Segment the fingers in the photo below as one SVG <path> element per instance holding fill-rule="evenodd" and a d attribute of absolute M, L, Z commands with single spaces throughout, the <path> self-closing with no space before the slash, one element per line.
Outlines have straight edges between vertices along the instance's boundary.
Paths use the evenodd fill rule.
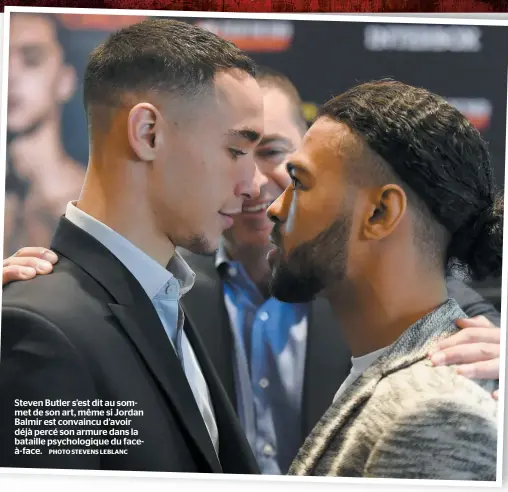
<path fill-rule="evenodd" d="M 10 282 L 18 280 L 27 280 L 36 276 L 37 272 L 34 268 L 12 265 L 3 268 L 3 276 L 2 285 L 5 285 Z"/>
<path fill-rule="evenodd" d="M 20 257 L 12 256 L 5 259 L 3 263 L 4 268 L 12 266 L 23 267 L 28 267 L 36 271 L 37 274 L 45 274 L 50 273 L 53 269 L 53 264 L 49 261 L 33 257 Z"/>
<path fill-rule="evenodd" d="M 500 345 L 496 343 L 471 343 L 473 344 L 458 345 L 433 353 L 430 359 L 436 365 L 472 364 L 473 363 L 500 358 Z"/>
<path fill-rule="evenodd" d="M 499 390 L 497 390 L 493 392 L 492 397 L 496 400 L 500 399 L 499 398 Z"/>
<path fill-rule="evenodd" d="M 500 344 L 500 340 L 501 332 L 499 328 L 490 326 L 488 327 L 466 328 L 445 339 L 441 340 L 435 345 L 433 352 L 447 349 L 455 346 L 476 343 L 491 343 Z"/>
<path fill-rule="evenodd" d="M 499 374 L 500 358 L 495 359 L 487 360 L 482 362 L 478 362 L 473 364 L 468 364 L 457 367 L 457 372 L 462 375 L 471 379 L 499 380 Z"/>
<path fill-rule="evenodd" d="M 484 327 L 494 327 L 495 325 L 488 319 L 484 315 L 481 315 L 470 318 L 463 318 L 456 320 L 457 327 L 464 328 L 475 327 L 479 328 Z"/>
<path fill-rule="evenodd" d="M 45 248 L 37 247 L 26 247 L 19 250 L 10 258 L 16 257 L 28 257 L 37 258 L 48 261 L 52 264 L 55 264 L 58 260 L 58 256 L 52 251 Z"/>
<path fill-rule="evenodd" d="M 44 248 L 27 247 L 20 250 L 14 255 L 3 260 L 3 275 L 2 286 L 10 282 L 14 281 L 30 279 L 39 274 L 41 275 L 51 273 L 53 269 L 53 264 L 58 261 L 57 255 L 51 251 Z"/>

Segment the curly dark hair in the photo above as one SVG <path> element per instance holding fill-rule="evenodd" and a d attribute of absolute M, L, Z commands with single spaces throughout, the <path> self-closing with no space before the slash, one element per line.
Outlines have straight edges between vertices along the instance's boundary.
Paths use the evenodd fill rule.
<path fill-rule="evenodd" d="M 465 116 L 443 98 L 426 90 L 388 79 L 384 79 L 358 85 L 328 102 L 321 109 L 317 117 L 326 116 L 345 124 L 365 142 L 377 161 L 377 174 L 370 165 L 367 179 L 377 176 L 385 180 L 395 178 L 407 192 L 409 205 L 416 214 L 415 228 L 421 244 L 426 247 L 426 252 L 433 254 L 448 268 L 452 265 L 463 267 L 474 280 L 500 276 L 502 268 L 502 243 L 504 204 L 502 194 L 497 195 L 487 144 L 478 131 Z"/>

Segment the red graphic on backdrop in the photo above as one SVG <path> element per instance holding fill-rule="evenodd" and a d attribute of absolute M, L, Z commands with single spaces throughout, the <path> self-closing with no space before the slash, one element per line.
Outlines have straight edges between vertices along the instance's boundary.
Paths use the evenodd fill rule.
<path fill-rule="evenodd" d="M 266 52 L 279 52 L 287 50 L 291 45 L 293 39 L 294 31 L 293 23 L 284 20 L 270 21 L 266 21 L 230 19 L 206 19 L 195 22 L 198 26 L 208 30 L 225 39 L 233 43 L 239 48 L 253 53 Z"/>
<path fill-rule="evenodd" d="M 0 6 L 1 11 L 5 5 L 14 6 L 37 6 L 87 8 L 147 9 L 156 10 L 214 11 L 241 12 L 386 12 L 508 12 L 508 0 L 31 0 L 4 0 Z"/>
<path fill-rule="evenodd" d="M 65 27 L 69 29 L 85 29 L 90 30 L 94 29 L 103 30 L 110 30 L 119 29 L 144 20 L 147 16 L 99 15 L 86 15 L 64 14 L 57 14 L 57 16 Z"/>

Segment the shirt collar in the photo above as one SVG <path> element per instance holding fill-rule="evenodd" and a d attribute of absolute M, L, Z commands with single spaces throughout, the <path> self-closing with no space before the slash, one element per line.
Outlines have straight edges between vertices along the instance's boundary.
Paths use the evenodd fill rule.
<path fill-rule="evenodd" d="M 190 291 L 194 284 L 196 275 L 195 273 L 177 250 L 175 248 L 175 253 L 169 262 L 167 268 L 174 276 L 179 282 L 180 286 L 180 294 L 181 296 L 185 295 L 188 291 Z"/>
<path fill-rule="evenodd" d="M 223 269 L 222 265 L 226 265 L 227 266 L 231 261 L 228 257 L 227 253 L 225 248 L 224 239 L 225 238 L 221 237 L 218 248 L 216 252 L 215 261 L 215 265 L 216 269 L 220 270 L 222 267 Z"/>
<path fill-rule="evenodd" d="M 174 277 L 179 281 L 181 295 L 185 294 L 192 288 L 195 278 L 195 274 L 179 253 L 175 249 L 175 253 L 168 264 L 167 268 L 163 267 L 156 261 L 134 245 L 124 237 L 103 223 L 76 207 L 76 202 L 69 202 L 67 206 L 65 216 L 69 221 L 89 234 L 103 244 L 130 272 L 136 278 L 151 300 L 155 297 L 158 292 Z"/>

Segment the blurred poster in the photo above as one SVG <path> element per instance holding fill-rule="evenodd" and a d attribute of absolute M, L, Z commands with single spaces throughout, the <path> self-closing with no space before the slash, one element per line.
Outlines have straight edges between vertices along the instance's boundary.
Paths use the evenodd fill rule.
<path fill-rule="evenodd" d="M 69 154 L 62 138 L 62 109 L 76 93 L 78 82 L 76 71 L 68 59 L 62 29 L 54 17 L 47 15 L 11 14 L 10 30 L 7 123 L 7 162 L 4 248 L 7 255 L 26 245 L 48 245 L 58 219 L 67 201 L 75 199 L 79 194 L 85 171 L 84 164 Z"/>
<path fill-rule="evenodd" d="M 64 15 L 15 13 L 11 15 L 9 58 L 7 124 L 7 163 L 4 250 L 4 256 L 12 254 L 23 246 L 32 245 L 48 246 L 57 223 L 68 202 L 78 198 L 86 170 L 87 146 L 86 119 L 81 104 L 81 82 L 88 54 L 110 31 L 143 19 L 132 16 Z"/>

